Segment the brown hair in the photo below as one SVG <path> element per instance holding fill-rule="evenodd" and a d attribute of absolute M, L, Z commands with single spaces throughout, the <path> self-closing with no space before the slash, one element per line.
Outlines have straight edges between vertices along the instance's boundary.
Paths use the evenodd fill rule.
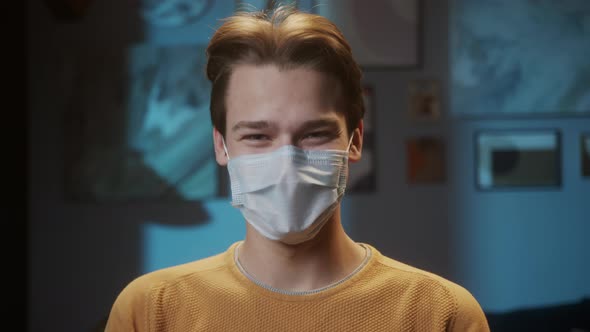
<path fill-rule="evenodd" d="M 206 74 L 212 85 L 210 110 L 213 126 L 225 137 L 226 117 L 225 98 L 230 77 L 235 66 L 241 64 L 249 64 L 258 65 L 273 64 L 282 69 L 305 68 L 324 73 L 336 79 L 341 86 L 345 106 L 341 111 L 345 116 L 349 134 L 357 127 L 365 112 L 361 84 L 362 71 L 352 56 L 351 48 L 338 28 L 329 20 L 321 16 L 300 11 L 290 6 L 280 6 L 275 9 L 264 12 L 240 12 L 226 19 L 213 35 L 206 50 L 207 58 Z"/>

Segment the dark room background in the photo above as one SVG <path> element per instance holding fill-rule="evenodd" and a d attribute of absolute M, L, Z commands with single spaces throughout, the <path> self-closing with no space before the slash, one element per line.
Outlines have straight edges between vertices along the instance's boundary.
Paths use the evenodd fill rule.
<path fill-rule="evenodd" d="M 380 57 L 362 54 L 370 124 L 364 163 L 356 167 L 356 182 L 343 201 L 343 223 L 353 239 L 372 244 L 386 255 L 436 273 L 467 287 L 490 315 L 528 309 L 575 304 L 590 296 L 590 108 L 590 1 L 466 1 L 452 0 L 392 1 L 402 24 L 389 30 L 374 28 L 370 41 L 348 24 L 343 8 L 367 7 L 359 12 L 387 21 L 389 11 L 382 11 L 385 1 L 323 1 L 297 1 L 300 8 L 333 16 L 361 43 L 405 45 L 403 50 L 385 46 L 379 50 L 391 56 Z M 180 1 L 118 0 L 86 1 L 26 1 L 29 190 L 27 326 L 29 331 L 96 331 L 103 324 L 119 291 L 130 281 L 144 272 L 216 254 L 242 238 L 245 229 L 239 211 L 230 206 L 225 171 L 217 167 L 213 159 L 208 103 L 208 85 L 203 72 L 204 48 L 219 19 L 236 11 L 241 1 Z M 497 15 L 485 15 L 489 2 L 494 2 Z M 171 15 L 174 7 L 187 15 Z M 254 7 L 266 1 L 252 1 Z"/>

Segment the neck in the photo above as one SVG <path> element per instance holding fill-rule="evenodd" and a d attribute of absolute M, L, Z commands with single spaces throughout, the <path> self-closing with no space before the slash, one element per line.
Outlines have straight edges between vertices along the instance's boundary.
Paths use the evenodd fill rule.
<path fill-rule="evenodd" d="M 353 272 L 362 262 L 366 254 L 364 249 L 349 238 L 342 227 L 340 220 L 339 209 L 314 238 L 301 244 L 291 245 L 267 239 L 247 224 L 246 238 L 240 247 L 238 253 L 238 258 L 242 266 L 253 278 L 267 285 L 278 289 L 303 291 L 321 288 L 338 281 Z"/>

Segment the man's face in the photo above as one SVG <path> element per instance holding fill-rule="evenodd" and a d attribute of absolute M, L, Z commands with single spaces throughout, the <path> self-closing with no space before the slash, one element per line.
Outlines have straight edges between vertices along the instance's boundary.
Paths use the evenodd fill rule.
<path fill-rule="evenodd" d="M 229 82 L 226 100 L 226 133 L 225 142 L 230 158 L 245 154 L 269 152 L 285 145 L 292 145 L 305 149 L 333 149 L 346 150 L 350 138 L 347 133 L 345 116 L 337 111 L 339 107 L 343 107 L 338 83 L 324 74 L 303 68 L 285 70 L 281 71 L 274 65 L 239 65 L 234 70 Z M 354 161 L 359 160 L 362 143 L 362 124 L 354 132 L 355 137 L 350 151 L 349 160 Z M 220 165 L 226 165 L 228 158 L 225 154 L 221 134 L 214 128 L 214 135 L 216 158 Z"/>

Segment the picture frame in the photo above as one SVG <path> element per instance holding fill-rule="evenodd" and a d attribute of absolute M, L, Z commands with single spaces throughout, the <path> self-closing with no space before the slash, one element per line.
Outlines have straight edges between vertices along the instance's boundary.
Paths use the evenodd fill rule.
<path fill-rule="evenodd" d="M 409 184 L 438 184 L 446 182 L 446 147 L 445 140 L 442 136 L 428 135 L 422 135 L 405 139 L 406 159 L 406 182 Z"/>
<path fill-rule="evenodd" d="M 408 86 L 408 116 L 411 121 L 416 122 L 433 122 L 438 121 L 441 117 L 441 85 L 439 80 L 435 79 L 417 79 L 411 81 Z"/>
<path fill-rule="evenodd" d="M 483 129 L 475 132 L 475 177 L 477 189 L 481 191 L 529 189 L 555 189 L 561 187 L 561 132 L 557 129 Z"/>
<path fill-rule="evenodd" d="M 410 68 L 418 68 L 421 64 L 421 16 L 422 0 L 391 1 L 387 0 L 374 0 L 369 2 L 353 0 L 341 0 L 337 1 L 325 0 L 315 0 L 312 6 L 313 12 L 329 19 L 337 25 L 351 46 L 355 59 L 364 70 L 376 70 Z"/>
<path fill-rule="evenodd" d="M 580 168 L 581 176 L 586 179 L 590 179 L 590 132 L 580 133 Z"/>
<path fill-rule="evenodd" d="M 590 114 L 590 93 L 587 87 L 590 75 L 587 69 L 590 45 L 587 41 L 590 37 L 589 29 L 580 29 L 576 14 L 588 12 L 588 1 L 549 1 L 541 6 L 533 1 L 496 0 L 490 1 L 451 0 L 449 4 L 449 66 L 450 111 L 455 117 L 476 119 L 586 117 Z M 539 24 L 538 17 L 545 17 L 543 24 Z M 531 38 L 530 31 L 536 31 L 535 38 Z M 558 45 L 553 36 L 560 36 Z M 488 22 L 495 22 L 492 27 Z"/>

